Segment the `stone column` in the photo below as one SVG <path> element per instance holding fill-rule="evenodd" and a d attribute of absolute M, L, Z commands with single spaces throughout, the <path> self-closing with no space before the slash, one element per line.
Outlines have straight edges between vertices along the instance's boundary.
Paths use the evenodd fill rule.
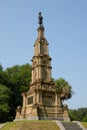
<path fill-rule="evenodd" d="M 58 107 L 57 98 L 57 93 L 55 93 L 55 116 L 57 119 L 57 105 Z"/>
<path fill-rule="evenodd" d="M 23 99 L 23 105 L 21 113 L 22 118 L 25 118 L 26 110 L 26 104 L 27 100 L 26 93 L 22 93 Z"/>
<path fill-rule="evenodd" d="M 39 104 L 39 92 L 37 90 L 37 104 Z"/>

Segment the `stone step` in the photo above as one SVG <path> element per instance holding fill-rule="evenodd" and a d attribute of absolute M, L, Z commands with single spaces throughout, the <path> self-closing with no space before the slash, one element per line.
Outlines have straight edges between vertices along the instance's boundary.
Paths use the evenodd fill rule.
<path fill-rule="evenodd" d="M 82 128 L 80 128 L 80 127 L 77 123 L 73 122 L 62 122 L 63 127 L 64 125 L 65 130 L 82 130 Z"/>
<path fill-rule="evenodd" d="M 65 130 L 82 130 L 82 128 L 65 128 Z"/>
<path fill-rule="evenodd" d="M 65 130 L 82 130 L 82 128 L 65 128 Z"/>

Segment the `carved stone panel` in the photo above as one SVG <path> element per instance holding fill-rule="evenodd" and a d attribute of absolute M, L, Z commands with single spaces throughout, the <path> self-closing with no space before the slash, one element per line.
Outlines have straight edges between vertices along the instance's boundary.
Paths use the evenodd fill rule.
<path fill-rule="evenodd" d="M 33 104 L 33 96 L 29 97 L 28 98 L 28 105 Z"/>
<path fill-rule="evenodd" d="M 55 97 L 54 93 L 47 92 L 49 93 L 45 92 L 47 93 L 44 92 L 42 95 L 42 99 L 43 105 L 48 105 L 53 106 L 55 103 Z"/>

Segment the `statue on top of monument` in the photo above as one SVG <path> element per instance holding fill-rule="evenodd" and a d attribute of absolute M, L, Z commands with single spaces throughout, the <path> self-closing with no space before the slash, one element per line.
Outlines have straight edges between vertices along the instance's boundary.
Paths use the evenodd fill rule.
<path fill-rule="evenodd" d="M 39 25 L 42 26 L 43 26 L 43 18 L 41 14 L 41 12 L 39 12 L 38 21 Z"/>

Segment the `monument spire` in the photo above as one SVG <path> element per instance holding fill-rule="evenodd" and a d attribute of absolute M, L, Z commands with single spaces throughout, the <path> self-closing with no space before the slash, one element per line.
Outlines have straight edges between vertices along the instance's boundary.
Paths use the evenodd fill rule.
<path fill-rule="evenodd" d="M 36 42 L 35 40 L 34 49 L 34 55 L 32 59 L 32 83 L 37 81 L 42 80 L 46 82 L 49 81 L 51 81 L 51 68 L 52 70 L 51 63 L 51 59 L 49 55 L 48 48 L 48 43 L 44 35 L 43 19 L 42 14 L 41 16 L 41 12 L 39 12 L 38 19 L 39 26 L 37 32 L 38 30 L 38 36 Z"/>
<path fill-rule="evenodd" d="M 23 98 L 23 104 L 22 109 L 18 105 L 16 112 L 16 120 L 19 119 L 17 120 L 25 119 L 30 120 L 53 119 L 51 120 L 58 119 L 56 120 L 61 119 L 59 120 L 67 119 L 68 121 L 67 106 L 61 107 L 63 106 L 61 100 L 60 96 L 60 92 L 56 90 L 55 82 L 52 80 L 52 76 L 51 71 L 52 70 L 51 63 L 51 59 L 49 55 L 48 47 L 48 43 L 44 35 L 43 18 L 40 11 L 38 17 L 38 21 L 39 25 L 38 30 L 38 36 L 35 42 L 34 47 L 34 55 L 32 58 L 32 79 L 29 86 L 29 90 L 27 92 L 23 92 L 22 94 Z"/>
<path fill-rule="evenodd" d="M 38 30 L 38 38 L 39 40 L 43 38 L 44 38 L 44 29 L 43 22 L 43 18 L 41 14 L 41 12 L 39 12 L 38 17 L 38 22 L 39 26 L 37 30 Z"/>

